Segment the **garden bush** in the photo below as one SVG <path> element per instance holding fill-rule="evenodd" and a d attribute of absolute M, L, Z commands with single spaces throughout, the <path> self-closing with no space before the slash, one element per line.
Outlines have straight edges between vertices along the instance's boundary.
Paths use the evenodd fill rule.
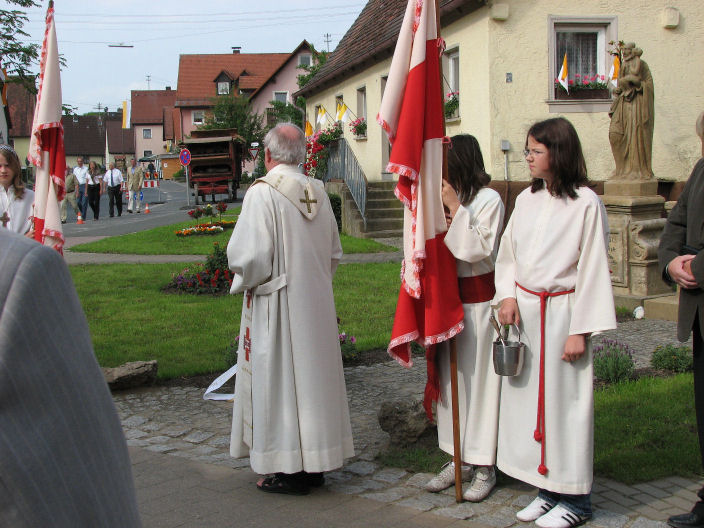
<path fill-rule="evenodd" d="M 605 339 L 598 345 L 593 348 L 593 358 L 594 374 L 597 379 L 611 383 L 615 383 L 630 379 L 634 370 L 634 362 L 632 356 L 632 352 L 627 345 L 618 341 Z"/>
<path fill-rule="evenodd" d="M 226 249 L 218 243 L 213 243 L 213 251 L 208 255 L 205 264 L 199 263 L 185 269 L 178 273 L 174 273 L 171 280 L 163 289 L 168 292 L 178 292 L 196 294 L 228 294 L 233 278 L 228 266 Z"/>
<path fill-rule="evenodd" d="M 672 344 L 664 346 L 658 346 L 653 353 L 651 360 L 651 365 L 653 368 L 680 373 L 691 371 L 693 368 L 693 361 L 692 350 L 686 346 L 680 346 Z"/>
<path fill-rule="evenodd" d="M 342 213 L 342 204 L 341 197 L 337 194 L 332 193 L 328 193 L 331 205 L 337 224 L 339 233 L 342 229 L 342 221 L 341 217 Z"/>

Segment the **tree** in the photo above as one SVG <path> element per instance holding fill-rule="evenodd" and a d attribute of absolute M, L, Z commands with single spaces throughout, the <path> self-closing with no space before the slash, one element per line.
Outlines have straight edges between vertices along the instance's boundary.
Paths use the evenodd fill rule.
<path fill-rule="evenodd" d="M 24 85 L 32 91 L 36 91 L 34 80 L 35 76 L 29 71 L 30 67 L 37 62 L 41 45 L 23 43 L 18 39 L 31 36 L 22 29 L 29 20 L 25 12 L 17 9 L 0 9 L 0 59 L 8 74 L 17 76 Z M 40 7 L 40 4 L 32 0 L 6 0 L 6 2 L 24 8 Z"/>
<path fill-rule="evenodd" d="M 263 117 L 253 111 L 250 102 L 245 96 L 228 95 L 219 96 L 213 100 L 214 105 L 212 110 L 212 114 L 207 114 L 204 124 L 198 129 L 213 129 L 232 128 L 236 129 L 238 134 L 244 138 L 248 147 L 253 142 L 262 142 L 265 131 L 263 124 Z M 250 158 L 247 150 L 245 150 L 245 157 Z"/>
<path fill-rule="evenodd" d="M 299 104 L 295 105 L 278 101 L 271 101 L 272 109 L 269 111 L 274 123 L 285 122 L 290 122 L 304 129 L 305 101 L 302 97 L 298 97 L 297 104 L 303 99 L 303 104 L 302 108 Z"/>

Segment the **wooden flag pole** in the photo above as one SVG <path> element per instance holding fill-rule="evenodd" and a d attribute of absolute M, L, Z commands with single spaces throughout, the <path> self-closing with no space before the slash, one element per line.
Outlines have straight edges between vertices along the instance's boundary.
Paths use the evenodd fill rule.
<path fill-rule="evenodd" d="M 450 370 L 451 392 L 452 425 L 453 429 L 453 458 L 455 473 L 455 494 L 456 502 L 459 503 L 463 501 L 462 492 L 462 466 L 460 438 L 458 383 L 457 353 L 456 338 L 452 337 L 449 342 L 450 350 Z M 443 118 L 443 138 L 446 133 L 445 122 L 442 57 L 440 57 L 439 64 L 439 78 L 441 103 L 443 110 L 442 114 Z M 442 180 L 448 180 L 447 159 L 447 154 L 448 144 L 443 141 L 442 172 Z M 440 8 L 439 5 L 440 0 L 435 0 L 436 31 L 439 46 L 441 40 Z M 444 50 L 439 47 L 437 52 L 441 54 Z"/>

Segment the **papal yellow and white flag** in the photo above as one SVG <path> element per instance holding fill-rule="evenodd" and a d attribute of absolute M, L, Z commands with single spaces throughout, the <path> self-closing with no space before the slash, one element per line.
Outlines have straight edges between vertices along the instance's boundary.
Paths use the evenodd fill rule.
<path fill-rule="evenodd" d="M 305 127 L 305 136 L 307 137 L 311 137 L 309 136 L 313 135 L 313 128 L 310 122 L 311 121 L 306 120 Z"/>
<path fill-rule="evenodd" d="M 562 85 L 567 92 L 569 92 L 568 83 L 568 71 L 567 58 L 567 54 L 565 53 L 560 71 L 557 78 L 558 82 Z"/>
<path fill-rule="evenodd" d="M 336 119 L 338 121 L 347 122 L 350 118 L 350 113 L 348 108 L 344 102 L 338 102 L 337 106 Z"/>
<path fill-rule="evenodd" d="M 130 102 L 126 101 L 122 101 L 122 129 L 130 129 Z"/>
<path fill-rule="evenodd" d="M 318 113 L 317 117 L 316 124 L 324 125 L 325 124 L 325 120 L 326 112 L 323 106 L 318 107 Z"/>
<path fill-rule="evenodd" d="M 620 61 L 618 55 L 614 55 L 613 62 L 609 74 L 609 78 L 614 87 L 617 87 L 618 83 L 618 79 L 620 68 Z"/>

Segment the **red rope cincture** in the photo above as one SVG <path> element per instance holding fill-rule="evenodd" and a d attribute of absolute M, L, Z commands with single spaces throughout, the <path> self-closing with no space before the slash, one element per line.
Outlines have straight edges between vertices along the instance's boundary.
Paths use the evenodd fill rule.
<path fill-rule="evenodd" d="M 447 148 L 452 149 L 453 147 L 453 145 L 451 137 L 447 136 L 443 136 L 442 140 L 442 144 L 447 144 L 450 146 Z"/>
<path fill-rule="evenodd" d="M 536 292 L 528 289 L 516 282 L 516 285 L 524 291 L 540 298 L 540 311 L 541 317 L 540 328 L 541 336 L 540 355 L 539 378 L 539 388 L 536 427 L 534 434 L 534 439 L 541 444 L 541 462 L 537 469 L 541 475 L 546 475 L 548 471 L 545 461 L 546 430 L 545 425 L 545 370 L 544 366 L 545 350 L 545 326 L 547 298 L 560 296 L 574 293 L 575 289 L 557 292 Z"/>

